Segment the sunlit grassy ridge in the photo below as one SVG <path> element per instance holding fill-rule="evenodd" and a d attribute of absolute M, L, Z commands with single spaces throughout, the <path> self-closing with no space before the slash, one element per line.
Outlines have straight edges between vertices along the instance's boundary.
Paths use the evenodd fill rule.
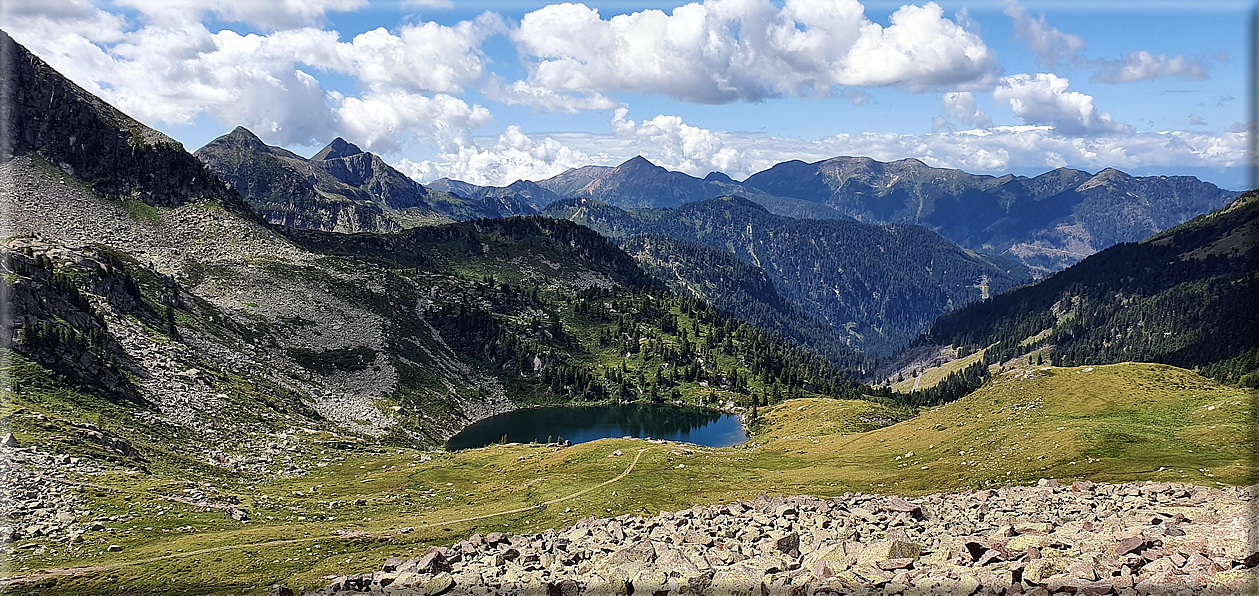
<path fill-rule="evenodd" d="M 325 575 L 377 569 L 385 557 L 418 555 L 430 544 L 449 544 L 476 531 L 536 532 L 587 517 L 643 514 L 752 497 L 759 493 L 835 495 L 856 491 L 909 495 L 1029 482 L 1044 477 L 1121 481 L 1157 479 L 1209 485 L 1255 483 L 1252 465 L 1255 395 L 1167 365 L 1122 364 L 1094 367 L 1021 369 L 1007 372 L 964 399 L 916 415 L 870 402 L 815 398 L 792 400 L 764 410 L 749 444 L 723 449 L 613 438 L 575 446 L 499 445 L 453 453 L 430 453 L 394 448 L 339 450 L 308 443 L 303 454 L 311 463 L 305 476 L 259 483 L 223 477 L 216 485 L 239 498 L 252 515 L 249 524 L 232 521 L 225 514 L 156 499 L 156 495 L 177 495 L 186 484 L 171 473 L 131 476 L 112 474 L 90 480 L 118 490 L 91 489 L 79 493 L 91 510 L 105 516 L 136 515 L 104 524 L 114 532 L 90 532 L 81 545 L 45 544 L 45 549 L 21 549 L 9 569 L 10 575 L 57 567 L 125 565 L 8 588 L 10 593 L 113 593 L 172 587 L 183 593 L 240 593 L 249 586 L 317 587 Z M 56 417 L 56 407 L 26 403 Z M 40 437 L 26 432 L 20 437 L 39 445 Z M 124 547 L 121 553 L 104 552 L 109 543 Z"/>
<path fill-rule="evenodd" d="M 950 373 L 959 372 L 983 358 L 984 350 L 978 350 L 964 357 L 955 359 L 940 365 L 928 368 L 922 371 L 918 377 L 910 377 L 891 385 L 893 391 L 899 393 L 908 393 L 915 390 L 925 390 L 943 381 Z"/>

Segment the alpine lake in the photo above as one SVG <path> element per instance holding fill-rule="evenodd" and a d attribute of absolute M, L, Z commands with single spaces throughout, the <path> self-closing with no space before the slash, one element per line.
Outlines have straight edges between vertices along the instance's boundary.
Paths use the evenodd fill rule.
<path fill-rule="evenodd" d="M 525 408 L 497 415 L 472 424 L 450 439 L 447 446 L 451 451 L 479 447 L 497 443 L 560 442 L 568 441 L 574 444 L 606 438 L 636 437 L 678 441 L 713 447 L 725 447 L 745 442 L 748 438 L 739 416 L 711 409 L 685 406 L 632 404 L 596 406 L 570 406 Z"/>

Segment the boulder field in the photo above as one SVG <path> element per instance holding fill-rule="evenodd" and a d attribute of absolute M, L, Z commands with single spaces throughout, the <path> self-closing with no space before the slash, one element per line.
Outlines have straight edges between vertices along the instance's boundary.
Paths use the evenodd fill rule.
<path fill-rule="evenodd" d="M 477 533 L 449 547 L 432 547 L 422 556 L 408 560 L 389 558 L 380 571 L 338 577 L 312 595 L 349 593 L 394 594 L 536 594 L 572 596 L 583 594 L 792 594 L 1254 594 L 1259 587 L 1259 532 L 1254 507 L 1259 486 L 1215 488 L 1170 483 L 1098 484 L 1083 480 L 1064 485 L 1042 479 L 1037 486 L 1013 486 L 967 493 L 934 494 L 914 499 L 855 493 L 825 499 L 806 496 L 759 496 L 755 500 L 685 509 L 652 516 L 581 520 L 570 526 L 537 534 Z M 272 594 L 289 594 L 279 587 Z"/>

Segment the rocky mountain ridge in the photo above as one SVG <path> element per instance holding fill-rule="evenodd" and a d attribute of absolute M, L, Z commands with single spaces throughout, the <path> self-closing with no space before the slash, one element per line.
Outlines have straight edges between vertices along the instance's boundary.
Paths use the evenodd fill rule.
<path fill-rule="evenodd" d="M 915 499 L 856 493 L 825 499 L 803 496 L 760 496 L 753 500 L 685 509 L 647 517 L 625 515 L 611 519 L 583 519 L 570 526 L 537 534 L 476 533 L 450 547 L 432 547 L 422 556 L 407 560 L 390 557 L 380 571 L 341 576 L 309 596 L 348 593 L 395 594 L 749 594 L 1094 594 L 1251 593 L 1259 581 L 1256 519 L 1250 513 L 1259 487 L 1218 489 L 1169 483 L 1105 484 L 1079 480 L 1060 487 L 1056 480 L 1041 480 L 1037 486 L 930 495 Z"/>
<path fill-rule="evenodd" d="M 910 223 L 924 225 L 967 248 L 1010 255 L 1043 272 L 1058 270 L 1115 243 L 1136 241 L 1216 208 L 1240 194 L 1185 175 L 1135 177 L 1109 167 L 1095 174 L 1062 167 L 1034 177 L 973 175 L 961 170 L 931 167 L 914 158 L 883 163 L 866 157 L 837 157 L 813 163 L 788 161 L 748 177 L 742 185 L 776 195 L 822 203 L 860 221 L 875 223 Z"/>
<path fill-rule="evenodd" d="M 339 137 L 311 158 L 306 159 L 282 148 L 268 145 L 247 129 L 238 127 L 230 133 L 214 140 L 194 153 L 212 171 L 226 181 L 270 223 L 301 229 L 319 229 L 342 232 L 391 232 L 417 226 L 481 217 L 496 217 L 533 213 L 532 208 L 509 197 L 497 197 L 491 200 L 470 199 L 425 187 L 388 165 L 380 156 L 367 152 Z"/>
<path fill-rule="evenodd" d="M 91 192 L 115 201 L 135 200 L 151 206 L 177 207 L 188 203 L 193 197 L 214 201 L 240 215 L 252 216 L 252 211 L 176 141 L 140 123 L 68 80 L 16 43 L 7 33 L 0 31 L 0 77 L 5 83 L 0 89 L 0 128 L 6 135 L 0 142 L 0 161 L 23 155 L 51 164 L 90 188 Z"/>
<path fill-rule="evenodd" d="M 1187 176 L 1132 176 L 1109 167 L 1095 174 L 1061 167 L 1034 177 L 977 175 L 954 169 L 932 167 L 914 158 L 884 163 L 867 157 L 838 157 L 811 163 L 794 160 L 781 163 L 738 182 L 716 171 L 702 179 L 662 168 L 639 156 L 616 166 L 584 166 L 529 184 L 546 190 L 539 208 L 556 199 L 591 198 L 622 208 L 676 208 L 684 204 L 725 196 L 739 196 L 762 205 L 776 214 L 805 219 L 847 219 L 876 224 L 918 224 L 929 228 L 970 250 L 1011 256 L 1043 274 L 1061 269 L 1115 243 L 1136 241 L 1219 207 L 1239 194 Z M 482 187 L 448 180 L 442 184 L 468 194 L 511 194 L 510 187 Z"/>

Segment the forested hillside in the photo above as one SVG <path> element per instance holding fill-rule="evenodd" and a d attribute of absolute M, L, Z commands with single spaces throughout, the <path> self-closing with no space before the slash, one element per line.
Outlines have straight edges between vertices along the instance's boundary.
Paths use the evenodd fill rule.
<path fill-rule="evenodd" d="M 426 316 L 449 343 L 473 363 L 507 380 L 512 399 L 522 404 L 606 401 L 679 401 L 711 405 L 762 405 L 805 393 L 861 398 L 862 388 L 828 359 L 726 314 L 699 298 L 676 295 L 646 273 L 621 249 L 592 230 L 564 220 L 532 217 L 467 222 L 414 229 L 391 235 L 360 234 L 350 235 L 291 230 L 289 235 L 310 250 L 370 260 L 431 289 Z"/>
<path fill-rule="evenodd" d="M 636 259 L 645 270 L 683 296 L 693 296 L 756 326 L 794 341 L 815 351 L 846 370 L 860 371 L 866 368 L 872 360 L 848 345 L 829 324 L 781 297 L 763 269 L 742 261 L 729 252 L 674 240 L 663 236 L 635 236 L 623 240 L 620 247 Z"/>
<path fill-rule="evenodd" d="M 560 201 L 548 206 L 545 214 L 582 223 L 616 239 L 649 234 L 726 252 L 747 264 L 762 269 L 785 301 L 827 322 L 842 340 L 869 354 L 883 354 L 900 347 L 922 331 L 940 314 L 1031 279 L 1021 264 L 968 252 L 930 231 L 917 226 L 875 226 L 838 220 L 800 220 L 776 215 L 744 199 L 729 197 L 686 204 L 677 209 L 624 210 L 596 201 L 579 199 Z M 693 275 L 706 277 L 708 272 L 696 270 Z M 719 277 L 725 273 L 719 268 L 712 274 Z"/>
<path fill-rule="evenodd" d="M 976 349 L 991 345 L 998 361 L 1044 346 L 1051 346 L 1052 362 L 1057 365 L 1098 364 L 1128 361 L 1157 362 L 1198 369 L 1221 380 L 1255 385 L 1259 359 L 1255 344 L 1259 333 L 1259 312 L 1256 308 L 1256 236 L 1259 231 L 1259 192 L 1251 191 L 1224 208 L 1137 243 L 1120 244 L 1095 255 L 1047 279 L 941 317 L 924 338 L 928 342 Z"/>

